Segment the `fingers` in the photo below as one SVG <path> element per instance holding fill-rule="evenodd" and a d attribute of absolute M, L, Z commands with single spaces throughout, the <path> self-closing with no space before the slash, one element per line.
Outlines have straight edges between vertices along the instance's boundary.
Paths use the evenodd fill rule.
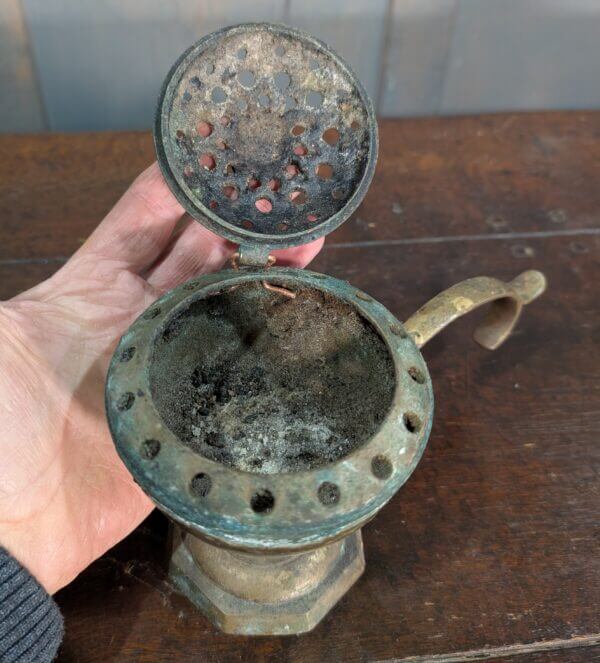
<path fill-rule="evenodd" d="M 273 251 L 273 255 L 277 258 L 277 265 L 281 266 L 304 267 L 313 260 L 313 258 L 321 251 L 324 241 L 324 237 L 307 244 L 287 249 Z"/>
<path fill-rule="evenodd" d="M 218 237 L 196 222 L 192 222 L 174 239 L 172 235 L 178 221 L 184 214 L 184 210 L 168 188 L 155 162 L 139 176 L 76 254 L 77 259 L 103 258 L 111 261 L 119 269 L 129 269 L 137 273 L 146 273 L 149 284 L 161 290 L 169 289 L 198 274 L 219 269 L 234 251 L 234 245 Z M 323 240 L 317 240 L 309 244 L 289 249 L 274 251 L 279 265 L 301 267 L 309 263 L 321 249 Z"/>
<path fill-rule="evenodd" d="M 235 245 L 215 235 L 196 221 L 190 221 L 166 252 L 150 270 L 146 277 L 148 282 L 158 290 L 165 291 L 201 273 L 206 273 L 220 269 L 235 250 Z"/>
<path fill-rule="evenodd" d="M 99 257 L 114 261 L 119 267 L 138 272 L 148 268 L 157 258 L 165 248 L 177 222 L 184 215 L 184 210 L 170 191 L 161 174 L 158 166 L 155 162 L 137 178 L 76 254 L 77 258 Z"/>
<path fill-rule="evenodd" d="M 160 260 L 150 271 L 147 275 L 147 281 L 158 290 L 165 291 L 199 274 L 215 271 L 221 268 L 232 255 L 237 247 L 233 244 L 215 235 L 196 222 L 191 221 Z M 305 267 L 321 249 L 324 240 L 320 239 L 306 245 L 273 252 L 277 259 L 277 264 L 282 266 Z"/>

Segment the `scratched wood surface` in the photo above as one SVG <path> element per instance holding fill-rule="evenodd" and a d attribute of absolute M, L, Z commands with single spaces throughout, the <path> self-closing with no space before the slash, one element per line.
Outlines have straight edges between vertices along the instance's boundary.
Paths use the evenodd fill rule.
<path fill-rule="evenodd" d="M 167 524 L 157 512 L 56 597 L 66 617 L 67 632 L 59 661 L 290 661 L 391 661 L 449 663 L 476 660 L 536 663 L 600 661 L 599 448 L 597 434 L 600 417 L 600 302 L 599 157 L 600 113 L 565 113 L 381 122 L 382 152 L 374 184 L 359 212 L 330 238 L 313 267 L 350 281 L 375 296 L 402 319 L 443 288 L 477 273 L 509 278 L 530 267 L 544 270 L 550 280 L 547 295 L 527 308 L 514 337 L 494 354 L 482 350 L 468 338 L 473 319 L 460 320 L 424 349 L 436 395 L 435 423 L 426 453 L 410 481 L 364 530 L 367 567 L 363 577 L 314 632 L 300 637 L 247 639 L 220 634 L 169 585 L 165 571 Z M 136 173 L 153 159 L 150 138 L 142 133 L 0 138 L 0 297 L 6 298 L 53 273 L 97 223 Z"/>

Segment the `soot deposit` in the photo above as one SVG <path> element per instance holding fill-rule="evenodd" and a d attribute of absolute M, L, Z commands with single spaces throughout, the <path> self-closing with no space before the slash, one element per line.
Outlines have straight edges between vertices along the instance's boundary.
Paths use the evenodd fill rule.
<path fill-rule="evenodd" d="M 322 291 L 305 288 L 297 289 L 295 299 L 265 289 L 259 282 L 242 285 L 192 303 L 186 311 L 170 321 L 156 344 L 151 371 L 153 396 L 164 422 L 186 445 L 205 457 L 242 470 L 259 473 L 281 473 L 307 470 L 339 459 L 363 443 L 377 430 L 390 406 L 395 385 L 393 364 L 386 346 L 372 326 L 349 305 Z"/>

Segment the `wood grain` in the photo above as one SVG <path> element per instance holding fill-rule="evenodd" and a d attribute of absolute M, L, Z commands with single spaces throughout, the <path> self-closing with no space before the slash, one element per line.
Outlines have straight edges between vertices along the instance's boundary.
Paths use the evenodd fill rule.
<path fill-rule="evenodd" d="M 600 158 L 600 113 L 545 113 L 541 114 L 512 114 L 478 117 L 391 121 L 380 121 L 381 152 L 375 178 L 367 196 L 357 213 L 328 239 L 329 243 L 395 241 L 439 241 L 446 237 L 458 242 L 465 234 L 480 237 L 482 242 L 502 234 L 513 238 L 516 245 L 527 245 L 530 233 L 575 232 L 597 228 L 600 191 L 595 176 Z M 71 254 L 104 216 L 135 176 L 154 159 L 151 137 L 144 133 L 93 134 L 33 136 L 25 141 L 17 137 L 0 136 L 0 229 L 0 260 L 27 258 L 52 258 Z"/>
<path fill-rule="evenodd" d="M 575 113 L 383 122 L 382 156 L 376 184 L 356 217 L 339 230 L 315 262 L 314 268 L 346 279 L 375 296 L 402 320 L 442 289 L 472 275 L 487 274 L 507 279 L 528 268 L 543 269 L 549 278 L 549 291 L 525 310 L 514 336 L 495 353 L 485 352 L 468 338 L 475 321 L 468 317 L 451 326 L 424 349 L 435 390 L 436 410 L 433 430 L 425 455 L 410 481 L 364 530 L 367 570 L 354 588 L 312 633 L 292 638 L 241 638 L 222 635 L 169 585 L 165 571 L 167 522 L 157 512 L 56 597 L 66 617 L 67 632 L 59 661 L 201 661 L 461 663 L 468 660 L 578 663 L 600 659 L 600 565 L 598 539 L 600 449 L 597 444 L 600 391 L 599 330 L 600 234 L 597 221 L 598 115 Z M 137 170 L 152 157 L 149 139 L 143 134 L 65 136 L 0 139 L 0 171 L 18 163 L 24 178 L 4 180 L 0 192 L 0 297 L 7 297 L 55 271 L 61 259 L 43 264 L 47 256 L 66 256 L 78 245 L 74 238 L 87 234 Z M 490 214 L 511 221 L 505 230 L 485 223 Z M 391 209 L 401 199 L 402 212 Z"/>

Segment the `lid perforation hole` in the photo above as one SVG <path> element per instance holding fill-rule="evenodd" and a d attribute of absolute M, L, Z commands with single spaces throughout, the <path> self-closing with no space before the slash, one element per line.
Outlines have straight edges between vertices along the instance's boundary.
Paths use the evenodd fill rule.
<path fill-rule="evenodd" d="M 302 205 L 306 203 L 308 199 L 308 195 L 304 189 L 296 189 L 289 194 L 289 198 L 292 203 L 293 204 L 298 206 Z"/>
<path fill-rule="evenodd" d="M 204 153 L 199 156 L 198 161 L 200 166 L 204 169 L 210 171 L 214 170 L 216 166 L 216 162 L 215 158 L 212 154 L 208 153 Z"/>
<path fill-rule="evenodd" d="M 253 87 L 256 81 L 255 74 L 250 70 L 245 69 L 238 72 L 237 77 L 239 84 L 248 89 Z"/>
<path fill-rule="evenodd" d="M 293 153 L 297 156 L 305 156 L 308 154 L 308 150 L 306 146 L 302 144 L 297 144 L 293 149 Z"/>
<path fill-rule="evenodd" d="M 285 91 L 289 87 L 291 83 L 291 79 L 288 73 L 282 71 L 275 74 L 274 79 L 274 83 L 276 88 L 281 92 Z"/>
<path fill-rule="evenodd" d="M 330 127 L 323 132 L 322 137 L 324 142 L 331 146 L 336 146 L 340 139 L 340 133 L 338 129 L 334 127 Z"/>
<path fill-rule="evenodd" d="M 314 90 L 310 90 L 306 95 L 306 104 L 311 108 L 315 109 L 319 108 L 323 105 L 324 99 L 323 94 Z"/>
<path fill-rule="evenodd" d="M 219 87 L 214 87 L 211 92 L 211 98 L 213 102 L 219 104 L 224 103 L 227 99 L 227 94 L 223 88 Z"/>
<path fill-rule="evenodd" d="M 236 201 L 239 197 L 239 190 L 236 186 L 232 185 L 225 185 L 222 189 L 223 195 L 231 201 Z"/>
<path fill-rule="evenodd" d="M 296 163 L 289 163 L 285 168 L 285 178 L 289 180 L 299 175 L 301 171 L 299 167 Z"/>
<path fill-rule="evenodd" d="M 319 178 L 323 180 L 328 180 L 332 178 L 333 174 L 333 167 L 328 163 L 320 163 L 316 169 L 316 173 Z"/>
<path fill-rule="evenodd" d="M 211 135 L 213 130 L 213 126 L 209 122 L 205 121 L 200 121 L 196 128 L 197 132 L 201 137 L 206 138 Z"/>
<path fill-rule="evenodd" d="M 272 211 L 273 205 L 271 201 L 267 198 L 260 198 L 255 201 L 255 206 L 258 211 L 264 214 L 268 214 Z"/>

